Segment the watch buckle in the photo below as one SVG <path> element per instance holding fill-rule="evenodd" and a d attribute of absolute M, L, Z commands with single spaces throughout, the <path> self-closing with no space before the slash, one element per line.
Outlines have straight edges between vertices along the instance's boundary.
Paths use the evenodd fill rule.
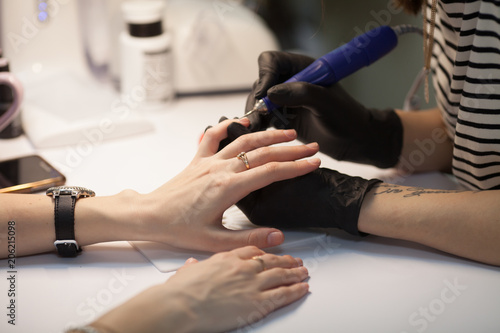
<path fill-rule="evenodd" d="M 54 242 L 54 246 L 55 246 L 57 250 L 59 250 L 58 246 L 61 245 L 65 246 L 69 246 L 73 245 L 78 253 L 79 250 L 80 252 L 80 248 L 76 240 L 72 240 L 71 239 L 67 240 L 57 240 Z"/>

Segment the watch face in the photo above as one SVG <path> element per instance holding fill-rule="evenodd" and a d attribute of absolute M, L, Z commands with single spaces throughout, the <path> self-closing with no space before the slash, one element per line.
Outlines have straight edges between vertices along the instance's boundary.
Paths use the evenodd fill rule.
<path fill-rule="evenodd" d="M 53 187 L 49 188 L 46 192 L 46 195 L 52 196 L 65 195 L 73 195 L 77 197 L 77 198 L 84 197 L 91 197 L 95 196 L 95 192 L 89 189 L 83 187 L 73 186 L 59 186 L 57 187 Z"/>

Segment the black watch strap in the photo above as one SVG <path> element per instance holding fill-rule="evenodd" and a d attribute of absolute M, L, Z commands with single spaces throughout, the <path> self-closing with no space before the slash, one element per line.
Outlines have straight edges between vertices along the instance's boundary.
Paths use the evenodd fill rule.
<path fill-rule="evenodd" d="M 78 199 L 82 197 L 90 197 L 95 196 L 95 193 L 91 190 L 82 187 L 68 186 L 50 187 L 46 192 L 46 194 L 54 198 L 54 217 L 56 241 L 54 243 L 59 255 L 63 257 L 75 257 L 78 253 L 82 251 L 77 242 L 75 236 L 75 206 Z"/>
<path fill-rule="evenodd" d="M 55 210 L 54 208 L 55 218 L 54 216 L 55 225 L 56 241 L 54 244 L 60 256 L 65 257 L 75 257 L 81 250 L 75 239 L 74 224 L 74 210 L 77 197 L 70 195 L 60 195 L 54 197 Z"/>

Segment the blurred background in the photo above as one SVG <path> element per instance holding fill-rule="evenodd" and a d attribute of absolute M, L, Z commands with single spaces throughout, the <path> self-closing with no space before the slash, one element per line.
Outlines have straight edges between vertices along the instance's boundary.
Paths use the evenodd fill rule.
<path fill-rule="evenodd" d="M 264 50 L 284 50 L 319 57 L 349 41 L 353 38 L 381 25 L 411 24 L 421 27 L 421 16 L 411 16 L 394 7 L 392 0 L 267 0 L 162 0 L 165 9 L 162 19 L 164 33 L 171 35 L 172 69 L 176 97 L 234 92 L 248 92 L 258 76 L 257 57 Z M 121 9 L 124 0 L 0 0 L 0 45 L 4 57 L 9 58 L 11 71 L 22 80 L 26 93 L 23 108 L 23 125 L 28 136 L 36 147 L 56 145 L 64 137 L 67 142 L 77 142 L 72 133 L 97 126 L 97 120 L 102 118 L 102 112 L 110 111 L 110 104 L 125 93 L 119 89 L 124 60 L 120 58 L 120 35 L 128 32 Z M 399 45 L 387 56 L 342 81 L 343 87 L 367 107 L 386 108 L 401 108 L 405 97 L 415 77 L 423 65 L 422 37 L 417 34 L 405 34 L 399 40 Z M 121 127 L 124 135 L 148 130 L 148 126 L 140 126 L 139 114 Z M 161 108 L 168 111 L 168 102 Z M 62 127 L 66 129 L 64 133 L 58 133 Z M 47 122 L 52 126 L 49 132 Z M 86 124 L 82 125 L 84 115 Z M 79 100 L 86 103 L 74 103 Z"/>
<path fill-rule="evenodd" d="M 422 18 L 410 15 L 394 7 L 392 0 L 352 0 L 348 1 L 330 0 L 273 0 L 264 2 L 261 14 L 276 35 L 283 49 L 300 51 L 315 57 L 319 57 L 347 42 L 356 36 L 380 25 L 388 25 L 409 24 L 422 27 Z M 405 96 L 415 77 L 423 65 L 422 37 L 415 34 L 408 34 L 399 39 L 399 44 L 395 50 L 371 66 L 363 69 L 342 81 L 343 86 L 360 101 L 368 106 L 380 108 L 393 107 L 401 107 Z M 432 105 L 433 98 L 429 100 Z"/>
<path fill-rule="evenodd" d="M 304 53 L 318 57 L 348 41 L 357 35 L 379 25 L 413 24 L 421 27 L 421 18 L 412 16 L 395 9 L 390 0 L 353 0 L 349 1 L 329 0 L 272 0 L 266 1 L 249 0 L 245 1 L 229 0 L 204 0 L 227 16 L 231 15 L 231 6 L 242 5 L 257 13 L 274 34 L 281 49 Z M 397 49 L 380 61 L 343 81 L 343 85 L 357 98 L 368 105 L 375 107 L 399 106 L 418 71 L 422 66 L 423 61 L 421 37 L 416 35 L 405 35 L 400 41 Z M 97 27 L 107 24 L 114 33 L 121 29 L 118 8 L 119 0 L 52 0 L 53 3 L 58 3 L 62 11 L 68 2 L 79 1 L 79 20 L 85 20 L 85 14 L 94 13 L 94 19 L 102 19 Z M 12 4 L 18 1 L 1 0 L 0 45 L 5 48 L 8 19 Z M 99 36 L 90 30 L 87 22 L 80 22 L 86 35 L 83 40 L 87 44 L 86 38 Z M 41 1 L 32 0 L 21 1 L 33 7 L 40 5 Z M 109 44 L 105 49 L 95 53 L 96 58 L 103 57 L 103 52 L 109 49 Z M 108 14 L 99 9 L 105 8 L 109 11 L 111 7 L 117 12 Z M 67 42 L 58 48 L 72 47 Z M 51 50 L 55 53 L 62 50 Z"/>

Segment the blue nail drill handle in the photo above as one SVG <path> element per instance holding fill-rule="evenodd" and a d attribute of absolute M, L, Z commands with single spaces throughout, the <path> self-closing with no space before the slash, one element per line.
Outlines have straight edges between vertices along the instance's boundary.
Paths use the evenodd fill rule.
<path fill-rule="evenodd" d="M 328 86 L 350 75 L 360 69 L 371 64 L 385 55 L 395 48 L 398 42 L 398 37 L 394 30 L 388 26 L 380 26 L 359 36 L 315 61 L 306 68 L 285 82 L 287 83 L 300 81 L 323 86 Z M 268 113 L 279 107 L 269 101 L 267 96 L 262 99 L 266 105 Z"/>

